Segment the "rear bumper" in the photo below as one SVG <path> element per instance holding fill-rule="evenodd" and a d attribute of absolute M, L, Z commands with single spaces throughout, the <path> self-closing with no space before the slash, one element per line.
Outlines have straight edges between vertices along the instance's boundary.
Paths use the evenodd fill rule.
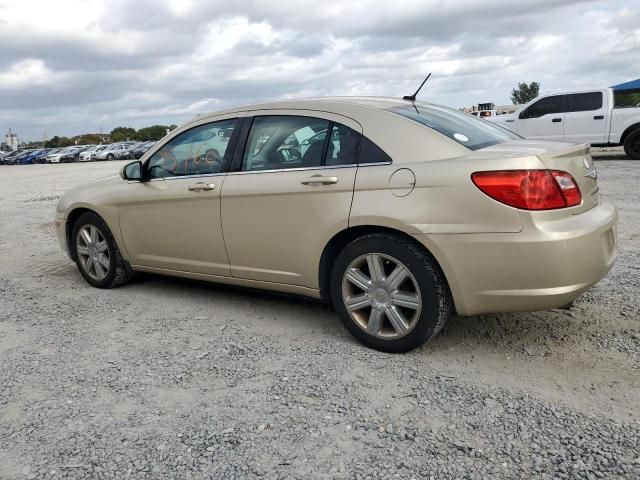
<path fill-rule="evenodd" d="M 419 235 L 414 236 L 435 254 L 449 282 L 457 311 L 460 315 L 541 310 L 560 307 L 569 303 L 604 277 L 614 264 L 617 256 L 617 212 L 615 206 L 607 200 L 602 200 L 600 204 L 586 212 L 568 218 L 552 213 L 523 213 L 523 230 L 518 233 Z"/>

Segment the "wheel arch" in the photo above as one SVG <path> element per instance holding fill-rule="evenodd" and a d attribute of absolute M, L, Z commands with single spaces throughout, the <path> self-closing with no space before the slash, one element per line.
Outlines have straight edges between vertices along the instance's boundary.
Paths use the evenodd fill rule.
<path fill-rule="evenodd" d="M 318 278 L 320 290 L 320 295 L 323 300 L 330 301 L 330 297 L 331 293 L 330 284 L 331 273 L 334 262 L 340 252 L 346 245 L 355 240 L 366 235 L 378 233 L 389 234 L 402 238 L 416 246 L 425 252 L 433 259 L 434 263 L 441 272 L 446 281 L 453 298 L 455 305 L 457 296 L 455 291 L 456 289 L 452 283 L 446 269 L 430 249 L 420 242 L 413 236 L 395 228 L 375 225 L 359 225 L 344 229 L 333 236 L 326 245 L 321 255 L 319 267 Z"/>
<path fill-rule="evenodd" d="M 74 225 L 80 216 L 86 213 L 92 213 L 100 218 L 106 224 L 114 238 L 116 243 L 122 253 L 122 248 L 114 230 L 105 217 L 105 215 L 101 214 L 97 209 L 84 205 L 78 205 L 70 210 L 67 216 L 65 226 L 65 239 L 69 253 L 69 255 L 73 261 L 76 261 L 75 250 L 73 247 L 72 234 Z"/>

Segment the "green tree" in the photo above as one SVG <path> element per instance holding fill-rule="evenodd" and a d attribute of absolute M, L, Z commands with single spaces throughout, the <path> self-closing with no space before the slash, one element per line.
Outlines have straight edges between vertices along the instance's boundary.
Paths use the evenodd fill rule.
<path fill-rule="evenodd" d="M 71 138 L 73 141 L 77 141 L 77 144 L 80 145 L 99 144 L 103 138 L 98 134 L 83 134 Z"/>
<path fill-rule="evenodd" d="M 137 131 L 135 139 L 142 141 L 156 141 L 160 139 L 165 136 L 166 132 L 167 126 L 161 125 L 153 125 L 153 126 L 142 128 Z"/>
<path fill-rule="evenodd" d="M 520 104 L 524 104 L 535 98 L 539 95 L 539 90 L 540 84 L 537 82 L 531 82 L 530 84 L 524 83 L 518 83 L 518 86 L 512 90 L 511 97 L 511 101 L 516 105 Z"/>
<path fill-rule="evenodd" d="M 75 142 L 71 139 L 67 137 L 61 137 L 55 136 L 45 142 L 45 148 L 56 148 L 69 146 L 74 144 Z"/>
<path fill-rule="evenodd" d="M 117 142 L 134 139 L 136 135 L 136 131 L 134 128 L 126 127 L 117 127 L 112 130 L 110 134 L 111 142 Z"/>

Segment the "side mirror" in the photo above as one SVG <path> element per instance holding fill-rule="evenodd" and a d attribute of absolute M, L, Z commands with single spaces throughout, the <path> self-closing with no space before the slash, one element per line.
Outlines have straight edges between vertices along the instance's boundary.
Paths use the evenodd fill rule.
<path fill-rule="evenodd" d="M 139 160 L 130 163 L 124 166 L 120 171 L 120 175 L 123 180 L 134 181 L 141 181 L 142 164 Z"/>

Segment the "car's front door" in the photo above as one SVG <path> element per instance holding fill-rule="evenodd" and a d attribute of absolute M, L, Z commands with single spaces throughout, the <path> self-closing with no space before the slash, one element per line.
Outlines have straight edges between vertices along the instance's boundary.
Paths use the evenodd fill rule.
<path fill-rule="evenodd" d="M 323 112 L 281 111 L 267 115 L 255 113 L 243 150 L 239 153 L 222 189 L 222 223 L 232 276 L 245 279 L 317 288 L 319 258 L 326 243 L 333 234 L 347 227 L 357 166 L 357 149 L 362 130 L 358 123 L 348 118 Z"/>
<path fill-rule="evenodd" d="M 232 118 L 202 124 L 181 132 L 159 147 L 144 165 L 144 182 L 126 182 L 118 199 L 121 232 L 126 250 L 134 265 L 159 269 L 222 276 L 229 276 L 229 266 L 221 228 L 220 205 L 220 195 L 225 178 L 223 167 L 226 155 L 231 155 L 232 148 L 228 148 L 238 119 Z"/>
<path fill-rule="evenodd" d="M 517 121 L 517 133 L 527 139 L 533 139 L 557 141 L 563 141 L 564 133 L 564 95 L 554 95 L 541 98 L 520 112 Z"/>

